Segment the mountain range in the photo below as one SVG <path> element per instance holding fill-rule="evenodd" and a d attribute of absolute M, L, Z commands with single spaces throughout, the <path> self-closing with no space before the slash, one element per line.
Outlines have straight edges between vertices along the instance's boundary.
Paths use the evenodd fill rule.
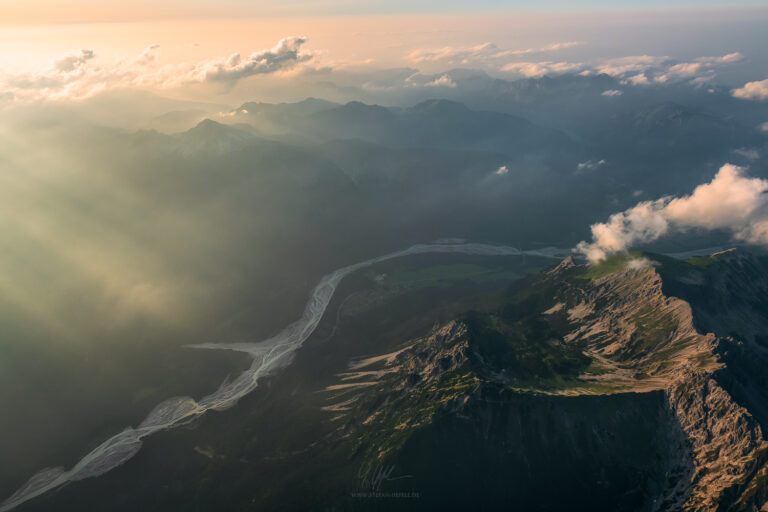
<path fill-rule="evenodd" d="M 490 509 L 512 505 L 527 510 L 760 510 L 768 500 L 768 441 L 765 436 L 768 384 L 763 374 L 768 355 L 766 344 L 768 261 L 765 256 L 734 249 L 684 260 L 651 253 L 624 253 L 595 265 L 582 265 L 569 258 L 526 277 L 518 257 L 495 263 L 481 258 L 470 264 L 448 256 L 390 263 L 353 275 L 334 300 L 319 328 L 286 371 L 274 376 L 232 411 L 206 416 L 191 430 L 158 435 L 138 457 L 99 479 L 76 483 L 24 509 L 40 511 L 53 504 L 74 509 L 98 503 L 112 510 L 185 510 L 194 505 L 244 510 L 254 503 L 269 509 L 296 510 L 467 508 Z M 234 433 L 226 428 L 234 422 L 246 426 Z M 536 269 L 545 263 L 534 258 L 527 263 Z M 129 491 L 123 486 L 126 478 L 135 483 Z"/>

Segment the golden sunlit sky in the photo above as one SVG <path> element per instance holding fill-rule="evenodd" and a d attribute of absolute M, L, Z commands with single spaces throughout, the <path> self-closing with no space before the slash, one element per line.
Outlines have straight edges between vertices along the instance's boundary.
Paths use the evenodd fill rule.
<path fill-rule="evenodd" d="M 688 8 L 717 7 L 731 9 L 741 7 L 766 7 L 763 0 L 742 0 L 735 2 L 716 0 L 592 0 L 575 3 L 564 0 L 477 0 L 470 2 L 463 0 L 400 0 L 378 1 L 343 0 L 284 0 L 280 2 L 268 0 L 135 0 L 128 2 L 121 0 L 76 0 L 65 2 L 54 0 L 29 0 L 25 2 L 14 2 L 5 0 L 0 5 L 0 18 L 3 24 L 35 24 L 173 19 L 194 19 L 264 17 L 281 17 L 290 18 L 332 16 L 369 15 L 460 13 L 484 11 L 547 11 L 551 12 L 575 10 L 586 11 L 662 8 Z"/>
<path fill-rule="evenodd" d="M 353 69 L 386 69 L 407 67 L 423 73 L 439 73 L 453 68 L 472 67 L 506 78 L 568 72 L 594 72 L 609 59 L 643 57 L 680 62 L 710 59 L 709 64 L 695 64 L 712 76 L 715 59 L 736 54 L 718 74 L 736 83 L 759 79 L 768 73 L 768 58 L 763 50 L 768 10 L 759 2 L 743 2 L 741 8 L 727 7 L 721 2 L 603 2 L 581 2 L 577 8 L 566 2 L 545 2 L 484 0 L 478 3 L 429 1 L 376 3 L 329 1 L 248 2 L 237 0 L 218 2 L 177 0 L 124 2 L 83 0 L 63 3 L 46 0 L 33 0 L 25 3 L 2 1 L 0 9 L 0 99 L 79 98 L 116 87 L 172 90 L 228 73 L 228 87 L 216 89 L 224 101 L 236 83 L 255 75 L 277 77 L 336 72 Z M 284 38 L 300 38 L 284 51 L 300 51 L 298 59 L 264 64 L 262 52 L 269 52 Z M 258 68 L 246 58 L 257 54 Z M 740 68 L 735 61 L 750 64 Z"/>

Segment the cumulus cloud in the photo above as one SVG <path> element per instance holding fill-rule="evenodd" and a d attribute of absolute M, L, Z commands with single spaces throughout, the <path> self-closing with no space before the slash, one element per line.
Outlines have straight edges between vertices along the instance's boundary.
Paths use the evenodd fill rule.
<path fill-rule="evenodd" d="M 601 93 L 602 96 L 612 97 L 616 96 L 620 96 L 624 93 L 620 90 L 612 89 L 610 90 L 606 90 Z"/>
<path fill-rule="evenodd" d="M 652 201 L 644 201 L 625 211 L 614 214 L 604 223 L 591 225 L 592 241 L 579 243 L 576 250 L 584 255 L 592 262 L 599 261 L 614 253 L 625 251 L 634 245 L 652 242 L 667 234 L 693 229 L 722 230 L 729 231 L 736 240 L 768 246 L 768 180 L 746 177 L 744 168 L 727 164 L 722 166 L 712 181 L 698 186 L 691 195 L 677 198 L 667 197 Z"/>
<path fill-rule="evenodd" d="M 53 62 L 53 69 L 59 72 L 67 73 L 68 72 L 73 72 L 82 66 L 89 60 L 93 59 L 95 57 L 93 50 L 87 49 L 82 49 L 79 53 L 67 55 Z"/>
<path fill-rule="evenodd" d="M 719 56 L 709 56 L 699 57 L 691 61 L 678 61 L 667 56 L 651 56 L 647 55 L 631 56 L 609 59 L 602 62 L 594 68 L 597 73 L 605 74 L 621 79 L 623 83 L 634 85 L 647 85 L 653 83 L 661 83 L 687 81 L 691 81 L 695 83 L 704 83 L 713 79 L 718 69 L 743 60 L 743 55 L 737 52 Z"/>
<path fill-rule="evenodd" d="M 704 64 L 700 62 L 685 62 L 683 63 L 675 64 L 668 67 L 665 73 L 656 76 L 655 81 L 662 83 L 676 77 L 681 78 L 688 78 L 695 77 L 700 74 L 705 68 Z"/>
<path fill-rule="evenodd" d="M 154 43 L 145 48 L 137 57 L 134 61 L 136 65 L 141 66 L 146 66 L 155 62 L 157 50 L 159 49 L 160 45 L 156 43 Z"/>
<path fill-rule="evenodd" d="M 635 75 L 650 69 L 660 67 L 671 58 L 664 56 L 656 56 L 642 55 L 640 56 L 631 56 L 609 59 L 604 61 L 595 68 L 598 73 L 605 74 L 612 76 L 620 76 Z"/>
<path fill-rule="evenodd" d="M 510 72 L 515 72 L 521 74 L 526 77 L 540 77 L 545 75 L 562 74 L 572 72 L 580 71 L 584 69 L 584 65 L 581 63 L 541 61 L 543 62 L 517 62 L 509 63 L 501 67 L 501 71 Z"/>
<path fill-rule="evenodd" d="M 253 75 L 273 73 L 309 60 L 313 57 L 313 53 L 300 50 L 301 46 L 306 42 L 306 38 L 300 37 L 286 37 L 278 42 L 274 48 L 253 53 L 244 59 L 237 53 L 230 56 L 226 61 L 205 63 L 191 70 L 187 78 L 192 81 L 205 81 L 234 82 Z"/>
<path fill-rule="evenodd" d="M 570 73 L 576 73 L 586 76 L 598 74 L 605 74 L 618 79 L 625 85 L 646 85 L 689 81 L 694 84 L 703 84 L 713 79 L 720 68 L 741 61 L 744 57 L 739 53 L 731 53 L 723 56 L 706 56 L 687 61 L 679 61 L 667 56 L 659 56 L 641 55 L 607 59 L 596 63 L 543 60 L 539 61 L 518 61 L 506 62 L 496 61 L 499 71 L 516 72 L 528 77 Z M 617 89 L 605 92 L 605 96 L 616 96 L 622 94 Z M 493 55 L 497 57 L 510 57 L 509 52 L 496 51 Z M 470 61 L 472 56 L 468 55 L 466 63 Z"/>
<path fill-rule="evenodd" d="M 414 88 L 456 88 L 457 84 L 453 78 L 448 74 L 433 75 L 423 74 L 418 71 L 404 78 L 404 83 L 405 87 Z M 378 90 L 396 89 L 402 87 L 403 83 L 399 80 L 395 79 L 395 81 L 391 81 L 385 84 L 379 85 L 374 88 Z"/>
<path fill-rule="evenodd" d="M 654 265 L 654 262 L 646 257 L 639 258 L 633 258 L 627 262 L 627 268 L 631 270 L 642 270 L 649 267 Z"/>
<path fill-rule="evenodd" d="M 663 83 L 672 80 L 677 80 L 692 79 L 699 83 L 711 80 L 715 77 L 715 69 L 721 65 L 733 63 L 741 61 L 743 57 L 740 53 L 735 52 L 724 56 L 712 57 L 700 57 L 691 62 L 682 62 L 668 66 L 666 70 L 656 75 L 654 79 L 656 82 Z"/>
<path fill-rule="evenodd" d="M 768 134 L 768 122 L 764 122 L 759 126 L 759 130 L 763 132 L 767 132 Z"/>
<path fill-rule="evenodd" d="M 307 39 L 300 37 L 286 37 L 278 42 L 274 48 L 255 52 L 244 59 L 237 53 L 225 59 L 217 59 L 157 67 L 156 56 L 160 45 L 154 44 L 147 47 L 135 58 L 122 61 L 106 68 L 92 63 L 96 56 L 92 50 L 84 49 L 77 53 L 65 56 L 55 61 L 48 70 L 34 73 L 0 74 L 0 96 L 11 100 L 72 99 L 86 98 L 104 90 L 125 87 L 136 87 L 164 89 L 199 83 L 223 83 L 231 86 L 240 80 L 254 75 L 274 73 L 291 69 L 312 59 L 316 54 L 302 49 Z"/>
<path fill-rule="evenodd" d="M 628 84 L 639 86 L 644 85 L 649 85 L 650 81 L 647 76 L 643 73 L 639 73 L 639 74 L 631 76 L 623 80 L 623 83 Z"/>
<path fill-rule="evenodd" d="M 738 52 L 734 52 L 720 57 L 700 57 L 695 60 L 698 62 L 710 64 L 717 64 L 738 62 L 744 59 L 742 54 Z"/>
<path fill-rule="evenodd" d="M 737 98 L 752 100 L 764 100 L 768 99 L 768 79 L 760 81 L 754 81 L 746 83 L 743 87 L 734 89 L 732 91 L 732 95 Z"/>
<path fill-rule="evenodd" d="M 443 75 L 429 82 L 424 85 L 426 87 L 443 87 L 456 88 L 456 83 L 447 75 Z"/>
<path fill-rule="evenodd" d="M 653 241 L 665 234 L 668 229 L 668 222 L 660 212 L 659 202 L 643 202 L 626 211 L 615 214 L 610 217 L 607 223 L 599 223 L 591 226 L 593 242 L 580 242 L 577 246 L 577 251 L 585 255 L 589 261 L 596 262 L 606 258 L 610 254 L 626 250 L 634 244 Z"/>
<path fill-rule="evenodd" d="M 481 44 L 467 47 L 455 47 L 449 46 L 433 49 L 417 49 L 409 53 L 406 58 L 414 63 L 439 62 L 454 64 L 472 64 L 532 54 L 558 51 L 583 44 L 578 41 L 552 43 L 538 48 L 516 49 L 503 49 L 490 42 L 486 42 Z"/>
<path fill-rule="evenodd" d="M 448 46 L 436 49 L 417 49 L 409 53 L 406 58 L 411 61 L 417 63 L 443 61 L 458 61 L 463 63 L 471 59 L 486 58 L 490 58 L 500 51 L 495 44 L 489 42 L 478 45 L 469 47 L 452 47 Z"/>

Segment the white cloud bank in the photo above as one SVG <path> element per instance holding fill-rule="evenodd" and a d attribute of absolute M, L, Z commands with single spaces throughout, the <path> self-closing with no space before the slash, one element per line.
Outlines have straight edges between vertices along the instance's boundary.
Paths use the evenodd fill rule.
<path fill-rule="evenodd" d="M 697 186 L 691 195 L 677 198 L 669 197 L 639 203 L 626 211 L 612 215 L 607 222 L 591 225 L 592 242 L 579 242 L 576 250 L 584 255 L 592 262 L 597 262 L 612 254 L 625 251 L 634 245 L 654 241 L 667 234 L 693 229 L 724 230 L 731 232 L 736 240 L 768 246 L 768 180 L 743 176 L 746 169 L 730 164 L 723 165 L 711 182 Z"/>
<path fill-rule="evenodd" d="M 222 83 L 232 86 L 238 81 L 253 75 L 268 74 L 290 69 L 315 57 L 316 53 L 301 49 L 307 39 L 302 37 L 287 37 L 280 40 L 275 47 L 255 52 L 245 58 L 236 53 L 226 58 L 158 67 L 156 63 L 156 55 L 160 45 L 155 44 L 148 46 L 137 57 L 119 62 L 109 68 L 92 64 L 96 56 L 93 50 L 84 49 L 77 53 L 65 56 L 55 61 L 48 70 L 35 73 L 9 74 L 0 74 L 0 97 L 20 101 L 54 99 L 83 99 L 105 90 L 123 87 L 137 87 L 163 89 L 203 83 Z"/>
<path fill-rule="evenodd" d="M 625 85 L 640 85 L 663 84 L 688 81 L 697 84 L 706 83 L 715 78 L 718 70 L 743 60 L 743 55 L 736 52 L 720 56 L 709 56 L 699 57 L 690 61 L 679 61 L 667 56 L 651 56 L 647 55 L 629 56 L 608 59 L 594 63 L 544 60 L 540 61 L 511 61 L 498 63 L 497 69 L 504 72 L 511 72 L 534 78 L 546 75 L 555 75 L 569 73 L 577 73 L 585 75 L 605 74 L 618 79 Z M 604 96 L 618 96 L 623 92 L 619 90 L 604 91 Z M 494 58 L 507 57 L 515 57 L 509 53 L 497 52 Z M 489 60 L 484 58 L 484 63 Z"/>
<path fill-rule="evenodd" d="M 665 56 L 631 56 L 607 60 L 597 68 L 597 72 L 623 79 L 624 83 L 634 85 L 647 85 L 653 83 L 663 84 L 673 82 L 689 81 L 700 84 L 708 82 L 715 78 L 718 69 L 742 61 L 744 56 L 737 52 L 719 56 L 706 56 L 687 61 L 680 62 Z"/>
<path fill-rule="evenodd" d="M 463 47 L 455 47 L 449 46 L 431 49 L 417 49 L 412 51 L 406 56 L 407 60 L 415 63 L 438 62 L 463 65 L 480 63 L 518 56 L 558 51 L 584 44 L 576 41 L 554 43 L 538 48 L 516 49 L 506 49 L 500 48 L 493 43 L 487 42 L 473 46 Z"/>
<path fill-rule="evenodd" d="M 500 65 L 498 69 L 502 71 L 519 73 L 526 77 L 536 77 L 569 73 L 579 73 L 583 75 L 605 74 L 621 80 L 625 85 L 639 85 L 660 84 L 687 81 L 699 84 L 708 82 L 715 78 L 718 69 L 742 61 L 744 56 L 735 52 L 721 56 L 706 56 L 681 62 L 667 56 L 655 56 L 643 55 L 614 58 L 591 64 L 580 62 L 558 61 L 538 61 L 510 62 Z M 622 92 L 618 90 L 605 91 L 605 96 L 618 96 Z"/>

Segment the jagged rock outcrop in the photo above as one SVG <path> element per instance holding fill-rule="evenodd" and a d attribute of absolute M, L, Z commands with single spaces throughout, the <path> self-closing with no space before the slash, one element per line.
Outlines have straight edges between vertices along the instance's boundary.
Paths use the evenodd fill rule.
<path fill-rule="evenodd" d="M 639 270 L 628 268 L 594 279 L 593 286 L 584 295 L 584 302 L 571 309 L 571 317 L 580 322 L 570 339 L 586 341 L 586 351 L 650 376 L 631 388 L 634 392 L 663 388 L 670 411 L 679 427 L 680 440 L 670 439 L 670 446 L 676 453 L 665 476 L 666 482 L 654 500 L 654 510 L 663 511 L 671 510 L 704 511 L 726 509 L 738 502 L 746 509 L 765 505 L 757 492 L 746 497 L 747 483 L 760 477 L 768 444 L 758 421 L 723 388 L 714 376 L 718 372 L 726 373 L 730 370 L 717 354 L 722 340 L 713 333 L 697 329 L 691 304 L 682 299 L 664 293 L 662 276 L 652 263 Z M 729 308 L 720 308 L 714 316 L 701 312 L 699 325 L 716 325 L 720 322 L 739 327 L 754 339 L 764 318 L 758 315 L 747 322 L 740 321 L 754 309 L 748 300 L 734 301 L 734 286 L 739 286 L 754 297 L 768 290 L 764 273 L 758 272 L 755 258 L 728 252 L 716 262 L 723 267 L 711 287 L 721 304 L 728 303 Z M 619 383 L 620 375 L 604 376 L 603 380 Z M 576 309 L 590 312 L 582 317 L 574 313 Z"/>
<path fill-rule="evenodd" d="M 417 383 L 423 385 L 432 382 L 447 372 L 455 370 L 467 361 L 469 349 L 466 326 L 460 322 L 452 321 L 438 329 L 411 350 L 405 351 L 397 355 L 394 361 L 400 367 L 401 381 L 395 385 L 395 390 L 402 390 L 413 386 Z"/>
<path fill-rule="evenodd" d="M 531 429 L 560 425 L 564 439 L 551 442 L 570 457 L 568 464 L 588 464 L 582 443 L 592 443 L 594 453 L 601 453 L 600 464 L 615 467 L 615 476 L 598 476 L 599 468 L 584 469 L 589 478 L 597 478 L 607 496 L 625 480 L 645 479 L 640 488 L 635 482 L 629 495 L 642 497 L 642 511 L 768 510 L 768 443 L 766 436 L 768 381 L 762 377 L 768 309 L 760 310 L 768 293 L 768 272 L 762 260 L 735 252 L 727 252 L 688 263 L 659 256 L 627 255 L 594 267 L 579 265 L 570 257 L 551 269 L 512 288 L 498 312 L 452 321 L 395 352 L 350 363 L 356 379 L 376 378 L 375 384 L 362 385 L 350 404 L 344 431 L 360 449 L 372 445 L 371 460 L 406 460 L 436 440 L 424 440 L 424 436 L 443 436 L 434 421 L 480 443 L 474 448 L 481 451 L 489 443 L 501 447 L 495 464 L 510 460 L 531 465 L 530 455 L 519 442 L 540 442 L 545 452 L 550 440 L 533 435 Z M 649 445 L 647 457 L 622 463 L 608 454 L 618 450 L 616 440 L 630 431 L 625 419 L 635 417 L 656 418 L 641 430 Z M 584 418 L 572 410 L 569 400 L 598 399 L 605 395 L 627 397 L 618 416 Z M 659 396 L 663 399 L 630 405 L 641 396 Z M 591 420 L 625 430 L 613 434 Z M 531 478 L 535 471 L 532 467 L 520 479 Z M 626 500 L 619 509 L 633 509 Z"/>
<path fill-rule="evenodd" d="M 678 510 L 701 511 L 717 510 L 723 504 L 723 496 L 730 490 L 736 488 L 751 476 L 760 465 L 762 455 L 768 447 L 759 425 L 746 409 L 737 404 L 733 399 L 706 371 L 690 370 L 666 391 L 668 403 L 681 426 L 693 456 L 691 464 L 687 471 L 671 482 L 663 494 L 658 510 Z"/>

